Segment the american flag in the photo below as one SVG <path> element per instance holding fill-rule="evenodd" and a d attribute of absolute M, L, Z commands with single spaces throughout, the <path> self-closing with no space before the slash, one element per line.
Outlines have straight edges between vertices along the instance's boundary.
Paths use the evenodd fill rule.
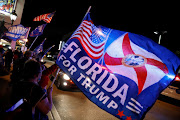
<path fill-rule="evenodd" d="M 102 56 L 104 52 L 104 48 L 108 35 L 109 34 L 111 30 L 108 27 L 108 29 L 101 27 L 103 26 L 97 27 L 95 26 L 92 21 L 90 17 L 90 16 L 89 12 L 84 19 L 81 24 L 74 33 L 71 37 L 70 39 L 74 39 L 74 38 L 79 40 L 84 49 L 89 56 L 94 59 L 98 59 Z"/>
<path fill-rule="evenodd" d="M 33 19 L 33 21 L 39 21 L 43 20 L 44 22 L 49 23 L 51 22 L 53 15 L 54 17 L 55 12 L 51 12 L 53 13 L 49 13 L 38 16 Z"/>

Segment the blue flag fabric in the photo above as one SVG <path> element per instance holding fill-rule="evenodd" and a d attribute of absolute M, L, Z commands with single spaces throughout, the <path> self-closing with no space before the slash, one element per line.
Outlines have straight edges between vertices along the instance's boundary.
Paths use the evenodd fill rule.
<path fill-rule="evenodd" d="M 44 53 L 42 57 L 43 58 L 52 48 L 56 45 L 53 45 L 47 49 L 44 51 L 43 50 Z"/>
<path fill-rule="evenodd" d="M 22 35 L 26 34 L 29 29 L 24 27 L 23 25 L 19 24 L 20 25 L 15 25 L 8 28 L 8 30 L 5 34 L 5 36 L 11 40 L 15 40 L 19 39 Z"/>
<path fill-rule="evenodd" d="M 25 27 L 28 29 L 26 33 L 21 36 L 20 36 L 19 40 L 27 39 L 29 34 L 29 32 L 31 28 L 32 27 Z"/>
<path fill-rule="evenodd" d="M 43 31 L 45 27 L 47 24 L 43 24 L 39 26 L 35 28 L 36 29 L 32 31 L 29 36 L 32 37 L 34 37 L 39 36 L 43 34 Z"/>
<path fill-rule="evenodd" d="M 43 51 L 43 46 L 46 39 L 46 37 L 41 44 L 34 49 L 33 53 L 36 57 L 36 55 Z"/>
<path fill-rule="evenodd" d="M 88 13 L 87 15 L 81 24 L 67 42 L 59 54 L 56 62 L 63 71 L 68 74 L 73 81 L 87 97 L 90 100 L 98 106 L 113 115 L 123 120 L 139 120 L 146 113 L 147 109 L 153 105 L 157 99 L 160 93 L 171 83 L 175 76 L 175 72 L 180 64 L 180 60 L 177 56 L 167 49 L 159 45 L 150 39 L 146 37 L 128 32 L 121 31 L 108 28 L 101 26 L 95 27 Z"/>

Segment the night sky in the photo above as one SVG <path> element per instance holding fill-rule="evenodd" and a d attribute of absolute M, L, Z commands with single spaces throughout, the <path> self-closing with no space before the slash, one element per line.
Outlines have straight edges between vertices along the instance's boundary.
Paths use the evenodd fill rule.
<path fill-rule="evenodd" d="M 38 40 L 35 43 L 32 48 L 33 49 L 42 42 L 42 40 L 46 37 L 47 39 L 44 45 L 44 49 L 46 49 L 55 43 L 56 47 L 52 49 L 56 51 L 58 48 L 59 41 L 67 34 L 74 31 L 78 27 L 82 20 L 87 10 L 90 5 L 92 6 L 91 11 L 91 18 L 95 25 L 102 25 L 106 27 L 110 27 L 111 28 L 143 35 L 152 39 L 156 42 L 158 42 L 158 37 L 160 36 L 154 34 L 154 31 L 167 31 L 167 33 L 162 36 L 161 45 L 162 45 L 173 51 L 177 50 L 177 45 L 168 38 L 170 34 L 173 30 L 169 28 L 170 24 L 168 22 L 171 14 L 170 10 L 171 6 L 167 3 L 163 2 L 163 3 L 146 2 L 142 3 L 128 1 L 126 2 L 118 1 L 114 2 L 113 0 L 105 1 L 96 0 L 72 1 L 74 2 L 68 0 L 64 1 L 52 0 L 47 1 L 45 0 L 26 0 L 26 1 L 22 18 L 21 23 L 23 25 L 26 27 L 31 26 L 31 31 L 32 30 L 39 25 L 46 23 L 42 21 L 40 22 L 33 22 L 33 18 L 39 15 L 56 11 L 56 12 L 51 22 L 45 27 L 43 35 L 39 36 Z M 29 37 L 29 47 L 31 42 L 32 42 L 34 38 Z M 176 45 L 176 47 L 173 46 Z"/>

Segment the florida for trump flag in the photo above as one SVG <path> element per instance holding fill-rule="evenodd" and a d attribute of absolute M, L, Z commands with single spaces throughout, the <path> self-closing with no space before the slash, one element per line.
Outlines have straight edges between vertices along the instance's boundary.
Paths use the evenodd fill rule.
<path fill-rule="evenodd" d="M 177 56 L 167 49 L 159 45 L 150 39 L 146 37 L 128 32 L 121 31 L 108 28 L 101 26 L 95 26 L 92 21 L 89 14 L 87 14 L 80 26 L 77 29 L 64 46 L 60 53 L 56 62 L 62 70 L 68 74 L 73 81 L 87 97 L 94 103 L 101 108 L 120 119 L 125 120 L 137 120 L 141 119 L 148 109 L 154 104 L 158 97 L 161 92 L 172 82 L 175 76 L 176 70 L 180 64 L 180 60 Z"/>

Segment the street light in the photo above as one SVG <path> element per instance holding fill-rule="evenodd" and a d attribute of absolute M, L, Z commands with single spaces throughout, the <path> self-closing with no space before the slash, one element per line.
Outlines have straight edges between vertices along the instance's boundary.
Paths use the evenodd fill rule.
<path fill-rule="evenodd" d="M 167 31 L 156 31 L 153 33 L 158 35 L 159 33 L 159 37 L 158 44 L 160 44 L 161 38 L 163 34 L 167 33 Z"/>
<path fill-rule="evenodd" d="M 26 47 L 26 42 L 28 42 L 28 39 L 23 39 L 24 43 L 23 52 L 25 52 L 27 48 Z"/>
<path fill-rule="evenodd" d="M 13 11 L 10 15 L 10 18 L 12 22 L 11 24 L 13 25 L 13 22 L 17 19 L 17 15 L 14 9 Z"/>

